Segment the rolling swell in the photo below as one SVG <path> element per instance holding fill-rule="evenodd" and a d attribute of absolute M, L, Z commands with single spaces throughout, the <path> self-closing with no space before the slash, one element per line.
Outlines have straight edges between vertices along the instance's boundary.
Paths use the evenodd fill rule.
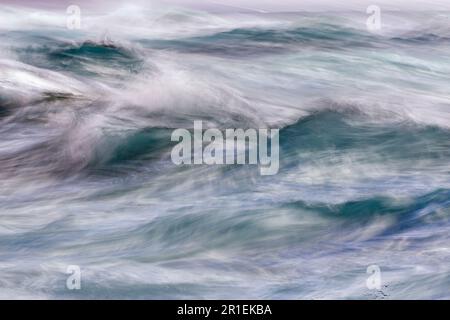
<path fill-rule="evenodd" d="M 149 47 L 160 50 L 173 50 L 178 52 L 208 54 L 217 55 L 223 57 L 235 57 L 233 58 L 252 56 L 278 54 L 285 54 L 297 50 L 316 49 L 341 50 L 348 47 L 357 48 L 377 47 L 379 41 L 374 36 L 354 29 L 341 27 L 336 25 L 323 24 L 320 24 L 309 27 L 303 27 L 283 30 L 269 29 L 236 29 L 211 35 L 190 38 L 178 40 L 141 40 L 141 43 Z"/>

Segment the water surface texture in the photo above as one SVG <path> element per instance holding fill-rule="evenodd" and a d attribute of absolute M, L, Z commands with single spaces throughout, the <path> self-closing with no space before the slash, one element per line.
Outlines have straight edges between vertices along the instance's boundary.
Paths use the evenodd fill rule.
<path fill-rule="evenodd" d="M 181 9 L 147 10 L 129 7 L 106 14 L 85 15 L 81 30 L 67 30 L 65 9 L 38 14 L 23 8 L 2 5 L 0 13 L 0 265 L 0 298 L 78 298 L 159 299 L 236 298 L 307 299 L 340 298 L 365 299 L 450 299 L 450 13 L 446 12 L 383 12 L 383 28 L 375 34 L 366 29 L 367 12 L 317 13 L 211 13 Z M 207 165 L 177 166 L 172 163 L 170 135 L 175 128 L 193 128 L 193 120 L 202 120 L 206 128 L 280 128 L 280 171 L 274 176 L 261 176 L 256 165 Z M 66 289 L 67 266 L 76 264 L 81 270 L 81 290 Z M 382 270 L 381 290 L 370 290 L 366 285 L 368 267 L 375 264 Z"/>

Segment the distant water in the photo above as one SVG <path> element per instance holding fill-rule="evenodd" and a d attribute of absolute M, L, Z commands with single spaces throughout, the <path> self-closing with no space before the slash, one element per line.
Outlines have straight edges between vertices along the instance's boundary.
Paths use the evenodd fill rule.
<path fill-rule="evenodd" d="M 90 17 L 82 30 L 69 30 L 49 15 L 51 23 L 17 18 L 17 9 L 4 8 L 0 38 L 0 298 L 134 298 L 141 299 L 216 298 L 258 298 L 291 299 L 354 298 L 361 299 L 450 298 L 450 13 L 387 13 L 388 23 L 377 35 L 365 29 L 366 13 L 330 14 L 211 14 L 183 11 L 167 11 L 157 15 L 133 10 L 107 16 Z M 175 166 L 170 160 L 171 132 L 176 128 L 192 128 L 194 120 L 201 120 L 210 128 L 280 128 L 280 172 L 273 176 L 260 176 L 257 166 Z M 79 265 L 82 272 L 82 290 L 66 289 L 67 265 Z M 370 291 L 366 286 L 367 266 L 378 265 L 382 272 L 382 289 Z"/>

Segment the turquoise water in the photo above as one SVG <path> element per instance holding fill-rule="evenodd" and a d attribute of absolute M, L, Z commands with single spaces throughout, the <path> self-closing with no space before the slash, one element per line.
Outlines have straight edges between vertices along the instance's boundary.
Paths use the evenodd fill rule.
<path fill-rule="evenodd" d="M 450 298 L 450 238 L 450 96 L 448 88 L 450 69 L 450 33 L 447 13 L 390 13 L 386 16 L 403 27 L 372 34 L 365 29 L 365 15 L 320 13 L 248 14 L 213 14 L 168 11 L 156 18 L 141 11 L 132 25 L 120 21 L 121 17 L 92 17 L 83 30 L 68 30 L 59 25 L 25 24 L 20 27 L 1 27 L 0 42 L 0 298 L 123 298 L 128 299 L 231 298 L 318 299 L 322 298 L 395 299 Z M 172 131 L 177 128 L 192 128 L 194 120 L 202 120 L 207 128 L 280 128 L 280 171 L 274 176 L 260 176 L 257 165 L 175 166 L 170 159 Z M 67 265 L 79 265 L 82 272 L 82 290 L 66 289 Z M 374 291 L 366 288 L 367 266 L 378 265 L 382 272 L 382 288 Z"/>

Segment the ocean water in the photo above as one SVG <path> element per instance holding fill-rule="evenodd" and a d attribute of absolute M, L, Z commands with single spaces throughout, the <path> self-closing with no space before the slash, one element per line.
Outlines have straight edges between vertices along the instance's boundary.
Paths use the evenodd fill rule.
<path fill-rule="evenodd" d="M 125 299 L 249 298 L 294 299 L 446 299 L 450 298 L 450 12 L 384 12 L 382 29 L 374 34 L 366 29 L 366 12 L 268 13 L 212 13 L 175 9 L 153 12 L 130 7 L 105 15 L 87 15 L 79 31 L 65 28 L 65 14 L 50 12 L 41 15 L 22 9 L 3 6 L 0 17 L 0 298 Z M 261 176 L 255 165 L 174 165 L 171 160 L 171 132 L 177 128 L 193 128 L 193 120 L 202 120 L 207 128 L 280 128 L 280 170 L 275 176 Z M 81 267 L 81 290 L 69 290 L 66 286 L 68 265 Z M 368 267 L 374 265 L 381 269 L 381 289 L 367 288 Z"/>

